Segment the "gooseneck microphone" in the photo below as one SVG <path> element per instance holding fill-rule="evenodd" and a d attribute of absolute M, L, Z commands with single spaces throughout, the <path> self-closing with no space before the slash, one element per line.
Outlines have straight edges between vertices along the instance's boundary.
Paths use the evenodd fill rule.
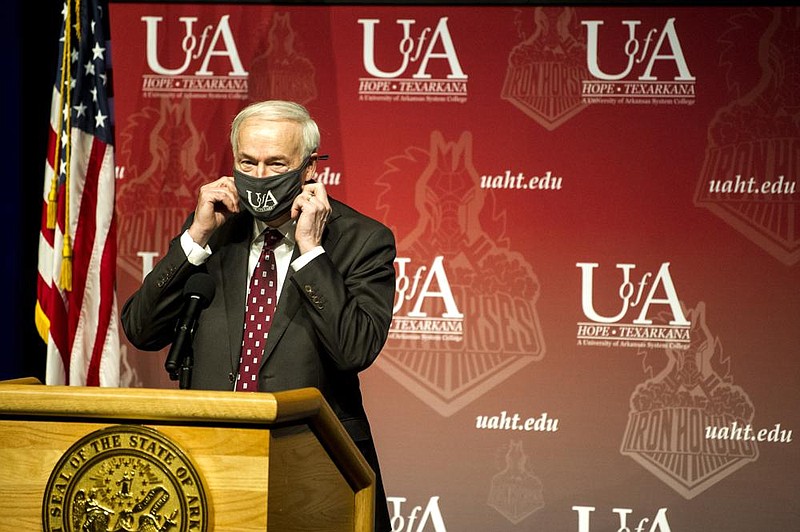
<path fill-rule="evenodd" d="M 183 313 L 176 325 L 176 333 L 165 363 L 165 368 L 169 374 L 172 381 L 181 378 L 181 388 L 189 388 L 188 378 L 192 363 L 192 341 L 200 313 L 209 305 L 214 296 L 215 286 L 213 279 L 209 273 L 200 272 L 194 274 L 187 280 L 183 293 L 185 300 Z"/>

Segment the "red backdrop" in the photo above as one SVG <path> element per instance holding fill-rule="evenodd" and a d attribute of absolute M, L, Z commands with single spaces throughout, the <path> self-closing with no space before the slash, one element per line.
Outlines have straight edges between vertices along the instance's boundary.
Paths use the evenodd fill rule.
<path fill-rule="evenodd" d="M 392 227 L 398 242 L 396 305 L 391 336 L 376 365 L 363 374 L 364 391 L 381 458 L 396 531 L 780 531 L 800 529 L 798 429 L 800 316 L 800 246 L 797 184 L 800 161 L 800 10 L 795 7 L 428 7 L 116 4 L 111 5 L 118 175 L 119 298 L 126 300 L 194 207 L 198 186 L 232 170 L 228 130 L 233 115 L 249 101 L 272 98 L 302 101 L 320 123 L 327 161 L 318 169 L 331 194 Z M 128 386 L 174 387 L 163 369 L 164 353 L 139 353 L 125 344 L 123 381 Z"/>

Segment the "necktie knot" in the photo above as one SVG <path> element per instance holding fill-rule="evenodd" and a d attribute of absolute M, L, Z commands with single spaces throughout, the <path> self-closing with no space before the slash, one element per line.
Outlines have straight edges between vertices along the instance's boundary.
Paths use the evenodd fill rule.
<path fill-rule="evenodd" d="M 267 228 L 264 232 L 264 247 L 268 249 L 273 249 L 283 238 L 283 234 L 279 231 L 275 229 Z"/>

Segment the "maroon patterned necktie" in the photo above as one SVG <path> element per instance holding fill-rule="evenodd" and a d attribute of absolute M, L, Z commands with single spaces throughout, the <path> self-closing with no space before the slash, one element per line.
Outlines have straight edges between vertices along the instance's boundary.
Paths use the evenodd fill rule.
<path fill-rule="evenodd" d="M 258 373 L 277 300 L 277 274 L 273 248 L 284 237 L 279 231 L 272 229 L 266 229 L 264 243 L 259 259 L 251 278 L 247 296 L 243 339 L 239 365 L 239 373 L 236 383 L 236 391 L 258 391 Z"/>

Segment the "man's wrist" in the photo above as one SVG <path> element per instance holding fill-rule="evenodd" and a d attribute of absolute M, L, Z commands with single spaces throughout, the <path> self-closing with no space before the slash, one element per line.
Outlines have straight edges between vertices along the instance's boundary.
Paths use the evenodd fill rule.
<path fill-rule="evenodd" d="M 301 254 L 298 258 L 294 260 L 291 264 L 293 271 L 298 271 L 312 260 L 325 252 L 324 248 L 321 246 L 316 246 L 305 253 Z"/>
<path fill-rule="evenodd" d="M 211 248 L 207 245 L 201 246 L 193 240 L 188 230 L 187 230 L 180 236 L 180 244 L 189 262 L 196 266 L 204 264 L 211 254 Z"/>

